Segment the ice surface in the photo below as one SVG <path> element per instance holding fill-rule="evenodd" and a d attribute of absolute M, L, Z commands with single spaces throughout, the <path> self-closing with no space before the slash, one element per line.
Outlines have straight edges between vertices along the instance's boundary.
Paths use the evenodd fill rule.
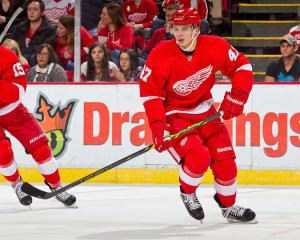
<path fill-rule="evenodd" d="M 196 192 L 205 212 L 205 217 L 203 225 L 189 216 L 179 196 L 179 190 L 177 185 L 127 185 L 83 184 L 68 191 L 75 194 L 78 200 L 78 209 L 64 208 L 61 203 L 51 200 L 43 200 L 34 198 L 30 209 L 19 204 L 16 196 L 9 184 L 3 183 L 0 186 L 0 240 L 67 240 L 71 239 L 94 240 L 154 240 L 158 239 L 177 240 L 181 239 L 188 240 L 200 239 L 217 240 L 251 240 L 293 240 L 300 239 L 300 186 L 239 186 L 237 204 L 252 208 L 257 214 L 258 224 L 230 224 L 222 217 L 221 212 L 217 205 L 213 200 L 214 190 L 213 186 L 209 185 L 200 186 Z M 36 184 L 36 186 L 44 190 L 49 191 L 45 186 Z"/>

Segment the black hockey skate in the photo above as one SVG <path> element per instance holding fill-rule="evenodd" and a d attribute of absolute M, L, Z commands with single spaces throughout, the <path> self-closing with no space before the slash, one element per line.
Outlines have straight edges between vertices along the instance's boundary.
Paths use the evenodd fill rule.
<path fill-rule="evenodd" d="M 20 181 L 16 184 L 11 184 L 18 198 L 20 203 L 25 206 L 29 206 L 32 202 L 32 197 L 29 195 L 25 193 L 21 190 L 21 188 L 24 182 L 23 181 L 21 175 L 20 177 Z"/>
<path fill-rule="evenodd" d="M 222 205 L 219 198 L 217 194 L 215 194 L 214 197 L 215 200 L 218 204 L 221 209 L 222 213 L 222 214 L 226 219 L 228 222 L 233 223 L 249 223 L 254 224 L 258 222 L 255 217 L 257 217 L 256 216 L 255 212 L 248 208 L 246 208 L 236 205 L 234 205 L 230 207 L 226 207 Z"/>
<path fill-rule="evenodd" d="M 65 191 L 56 195 L 56 199 L 60 202 L 64 204 L 67 207 L 77 207 L 75 203 L 76 202 L 76 198 L 75 196 L 70 194 Z M 49 183 L 45 180 L 45 184 L 49 187 L 52 192 L 56 192 L 54 191 L 61 189 L 63 187 L 62 185 L 56 188 L 52 188 Z"/>
<path fill-rule="evenodd" d="M 184 193 L 182 189 L 180 187 L 181 192 L 180 195 L 185 206 L 189 214 L 194 218 L 201 221 L 202 224 L 202 219 L 204 219 L 204 212 L 202 207 L 196 195 L 196 193 L 188 194 Z"/>

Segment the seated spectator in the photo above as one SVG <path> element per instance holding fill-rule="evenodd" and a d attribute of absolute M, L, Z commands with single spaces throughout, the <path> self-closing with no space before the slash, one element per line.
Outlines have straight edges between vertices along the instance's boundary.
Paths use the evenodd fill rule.
<path fill-rule="evenodd" d="M 57 28 L 56 52 L 59 58 L 59 63 L 62 67 L 68 71 L 74 71 L 74 17 L 71 15 L 66 15 L 61 17 L 57 23 L 58 27 Z M 93 38 L 85 28 L 81 27 L 81 62 L 85 62 L 87 58 L 87 53 L 89 48 L 93 41 Z"/>
<path fill-rule="evenodd" d="M 152 22 L 157 18 L 158 14 L 158 9 L 156 5 L 153 1 L 154 0 L 126 0 L 122 6 L 122 8 L 126 18 L 130 24 L 131 27 L 133 31 L 136 36 L 143 36 L 145 37 L 147 42 L 149 40 L 151 36 L 153 31 L 152 28 Z"/>
<path fill-rule="evenodd" d="M 296 26 L 294 26 L 294 27 L 290 29 L 289 34 L 290 35 L 294 36 L 296 38 L 298 47 L 297 54 L 300 54 L 300 24 Z M 298 16 L 300 20 L 300 6 L 298 9 Z"/>
<path fill-rule="evenodd" d="M 26 75 L 27 75 L 28 71 L 29 73 L 30 67 L 27 60 L 23 57 L 19 48 L 19 46 L 17 42 L 11 39 L 9 39 L 7 38 L 2 44 L 2 46 L 13 51 L 17 56 L 18 57 L 21 64 L 24 70 Z"/>
<path fill-rule="evenodd" d="M 131 49 L 125 49 L 120 52 L 119 60 L 120 70 L 116 69 L 118 68 L 113 68 L 113 73 L 116 78 L 121 82 L 138 82 L 140 77 L 140 75 L 143 69 L 140 65 L 139 67 L 138 53 Z"/>
<path fill-rule="evenodd" d="M 152 50 L 155 47 L 159 44 L 164 41 L 173 39 L 174 37 L 171 30 L 171 20 L 174 14 L 178 9 L 178 6 L 174 4 L 166 6 L 166 10 L 165 21 L 166 23 L 164 28 L 157 29 L 153 34 L 150 39 L 147 43 L 144 49 L 140 54 L 140 57 L 146 60 L 149 54 Z"/>
<path fill-rule="evenodd" d="M 2 0 L 0 6 L 0 33 L 2 33 L 2 32 L 9 21 L 14 12 L 26 1 L 24 0 Z M 27 19 L 26 11 L 23 11 L 16 17 L 12 23 L 12 26 L 10 28 L 12 29 L 12 27 L 13 26 Z"/>
<path fill-rule="evenodd" d="M 123 4 L 123 0 L 83 0 L 85 1 L 81 1 L 81 25 L 85 28 L 90 32 L 92 36 L 96 36 L 98 32 L 97 30 L 97 26 L 100 20 L 100 15 L 102 11 L 103 5 L 107 3 L 111 3 L 113 2 L 118 4 L 121 5 Z"/>
<path fill-rule="evenodd" d="M 28 82 L 67 82 L 68 80 L 67 75 L 64 69 L 58 64 L 57 63 L 58 59 L 56 54 L 55 51 L 50 44 L 42 44 L 36 48 L 34 62 L 36 65 L 32 68 L 31 69 L 26 77 Z"/>
<path fill-rule="evenodd" d="M 112 69 L 117 67 L 114 63 L 109 61 L 108 53 L 107 49 L 103 43 L 95 42 L 90 46 L 87 62 L 84 62 L 81 66 L 81 78 L 82 82 L 111 82 L 115 81 L 114 78 L 113 71 Z"/>
<path fill-rule="evenodd" d="M 296 37 L 289 35 L 284 35 L 280 41 L 280 49 L 282 56 L 281 58 L 277 60 L 272 62 L 268 65 L 265 78 L 265 82 L 296 82 L 300 81 L 300 57 L 296 53 L 298 49 Z"/>
<path fill-rule="evenodd" d="M 17 25 L 14 31 L 11 36 L 11 38 L 18 42 L 21 52 L 28 61 L 30 66 L 33 66 L 32 62 L 34 54 L 36 47 L 43 43 L 50 43 L 55 49 L 55 39 L 56 31 L 54 27 L 48 24 L 46 18 L 43 17 L 45 6 L 43 0 L 34 0 L 28 5 L 27 10 L 28 20 L 22 22 Z"/>
<path fill-rule="evenodd" d="M 167 6 L 174 4 L 178 6 L 178 8 L 189 8 L 193 7 L 196 8 L 200 15 L 201 19 L 200 31 L 201 35 L 208 35 L 210 31 L 210 25 L 209 23 L 212 17 L 212 10 L 213 4 L 212 0 L 197 0 L 197 6 L 193 6 L 195 1 L 191 0 L 165 0 L 162 4 L 164 8 L 167 8 Z M 153 22 L 153 29 L 154 31 L 160 28 L 163 28 L 165 23 L 162 19 L 158 19 Z"/>
<path fill-rule="evenodd" d="M 122 10 L 121 6 L 115 3 L 109 3 L 104 5 L 101 16 L 100 14 L 101 22 L 100 20 L 102 26 L 99 31 L 96 39 L 101 43 L 104 43 L 111 53 L 110 56 L 110 60 L 117 64 L 118 64 L 119 54 L 121 50 L 128 48 L 134 49 L 134 45 L 135 41 L 133 31 L 128 23 Z"/>
<path fill-rule="evenodd" d="M 74 16 L 74 5 L 75 1 L 73 0 L 43 0 L 45 4 L 45 10 L 44 15 L 47 19 L 49 23 L 53 24 L 57 24 L 58 20 L 63 16 L 68 14 Z"/>

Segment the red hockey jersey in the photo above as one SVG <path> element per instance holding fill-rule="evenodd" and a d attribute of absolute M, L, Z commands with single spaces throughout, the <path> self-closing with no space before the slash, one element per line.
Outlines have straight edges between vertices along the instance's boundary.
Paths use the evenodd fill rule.
<path fill-rule="evenodd" d="M 246 93 L 250 93 L 253 82 L 253 77 L 252 68 L 247 58 L 238 52 L 226 41 L 220 37 L 203 35 L 197 37 L 197 45 L 194 54 L 190 56 L 186 56 L 177 45 L 175 40 L 165 41 L 155 48 L 150 54 L 147 60 L 140 78 L 140 95 L 144 103 L 146 113 L 155 109 L 156 113 L 156 119 L 149 119 L 150 124 L 157 120 L 166 121 L 166 116 L 177 112 L 195 114 L 201 113 L 207 111 L 211 106 L 213 102 L 211 90 L 215 83 L 215 73 L 221 69 L 222 74 L 232 79 L 233 88 Z M 164 113 L 159 113 L 158 109 L 162 109 L 161 104 L 164 108 Z M 151 107 L 152 102 L 156 107 Z"/>
<path fill-rule="evenodd" d="M 297 44 L 299 48 L 300 46 L 300 25 L 297 25 L 290 29 L 289 34 L 293 36 L 297 39 Z"/>
<path fill-rule="evenodd" d="M 25 73 L 17 56 L 12 51 L 0 46 L 0 57 L 1 55 L 0 62 L 0 116 L 4 115 L 12 111 L 18 106 L 21 101 L 21 99 L 25 92 L 27 84 L 26 79 Z"/>
<path fill-rule="evenodd" d="M 74 16 L 74 0 L 43 0 L 44 4 L 45 2 L 45 7 L 44 16 L 49 19 L 54 19 L 58 20 L 61 17 L 65 15 L 69 14 Z"/>
<path fill-rule="evenodd" d="M 134 22 L 137 24 L 143 24 L 144 28 L 151 28 L 153 20 L 157 18 L 158 13 L 158 9 L 156 5 L 153 1 L 154 0 L 142 0 L 139 6 L 137 8 L 137 5 L 132 0 L 128 0 L 123 3 L 122 8 L 125 15 L 129 23 L 130 22 Z"/>

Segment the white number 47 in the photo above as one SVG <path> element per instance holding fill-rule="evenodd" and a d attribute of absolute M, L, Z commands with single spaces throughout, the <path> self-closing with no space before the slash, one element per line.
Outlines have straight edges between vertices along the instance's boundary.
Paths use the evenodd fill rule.
<path fill-rule="evenodd" d="M 145 66 L 141 74 L 141 79 L 145 82 L 147 82 L 147 79 L 150 75 L 152 71 L 152 70 Z"/>
<path fill-rule="evenodd" d="M 20 76 L 25 75 L 25 73 L 23 69 L 23 68 L 20 63 L 17 63 L 13 65 L 13 68 L 15 76 L 16 77 Z"/>

